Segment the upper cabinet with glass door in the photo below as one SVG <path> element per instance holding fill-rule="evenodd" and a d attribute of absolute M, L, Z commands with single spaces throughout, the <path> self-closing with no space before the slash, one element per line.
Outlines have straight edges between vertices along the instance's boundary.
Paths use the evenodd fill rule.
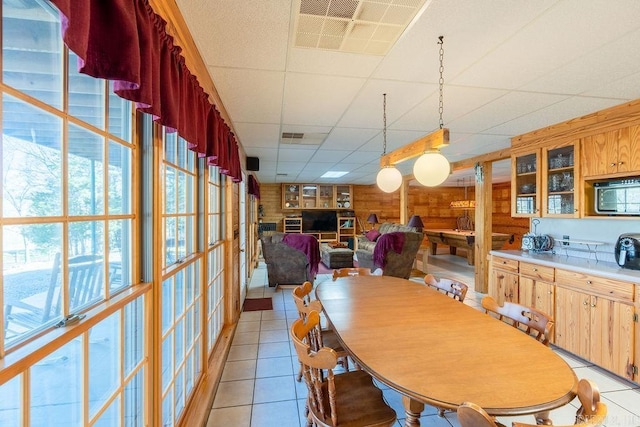
<path fill-rule="evenodd" d="M 282 184 L 282 209 L 352 209 L 352 189 L 351 185 L 306 184 L 305 184 Z"/>
<path fill-rule="evenodd" d="M 349 185 L 335 185 L 336 192 L 335 199 L 336 203 L 335 207 L 339 209 L 352 209 L 352 187 Z"/>
<path fill-rule="evenodd" d="M 517 217 L 536 217 L 540 216 L 540 176 L 539 172 L 540 168 L 540 151 L 535 151 L 512 156 L 512 216 Z"/>
<path fill-rule="evenodd" d="M 301 189 L 301 185 L 297 184 L 282 184 L 282 209 L 300 209 Z"/>
<path fill-rule="evenodd" d="M 579 158 L 576 152 L 579 146 L 578 142 L 567 146 L 552 148 L 543 149 L 543 162 L 545 166 L 543 173 L 543 180 L 546 184 L 544 190 L 546 194 L 543 199 L 543 216 L 573 217 L 577 217 L 579 214 L 578 204 L 579 192 L 574 190 L 577 184 L 576 179 L 579 175 L 577 169 L 578 167 L 575 159 Z"/>

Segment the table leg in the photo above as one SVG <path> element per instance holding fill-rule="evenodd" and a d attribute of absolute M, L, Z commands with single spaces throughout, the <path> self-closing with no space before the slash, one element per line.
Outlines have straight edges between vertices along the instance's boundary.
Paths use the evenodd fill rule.
<path fill-rule="evenodd" d="M 535 414 L 536 424 L 539 425 L 553 425 L 552 421 L 549 416 L 550 416 L 550 412 L 548 411 L 542 411 L 544 412 L 539 412 Z"/>
<path fill-rule="evenodd" d="M 475 256 L 474 251 L 472 248 L 468 248 L 467 253 L 467 257 L 468 265 L 473 266 L 475 261 Z"/>
<path fill-rule="evenodd" d="M 456 247 L 452 245 L 450 245 L 449 250 L 451 255 L 456 255 L 457 251 L 457 247 Z"/>
<path fill-rule="evenodd" d="M 436 242 L 432 242 L 431 245 L 431 253 L 432 255 L 436 255 L 437 253 L 437 244 Z"/>
<path fill-rule="evenodd" d="M 420 420 L 419 422 L 420 415 L 424 409 L 424 403 L 419 402 L 405 396 L 402 397 L 402 398 L 406 416 L 405 427 L 420 427 Z"/>

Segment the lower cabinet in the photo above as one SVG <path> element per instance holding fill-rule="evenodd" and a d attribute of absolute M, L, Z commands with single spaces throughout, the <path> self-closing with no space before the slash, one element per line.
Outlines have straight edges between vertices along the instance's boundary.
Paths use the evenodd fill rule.
<path fill-rule="evenodd" d="M 553 317 L 555 312 L 555 284 L 521 274 L 519 280 L 519 304 L 535 308 Z M 551 334 L 550 341 L 555 344 L 555 337 L 556 330 L 555 326 Z"/>
<path fill-rule="evenodd" d="M 564 349 L 589 360 L 598 365 L 630 380 L 634 380 L 634 308 L 631 304 L 615 301 L 599 296 L 566 288 L 558 285 L 556 289 L 556 306 L 555 321 L 556 339 L 555 344 Z"/>
<path fill-rule="evenodd" d="M 640 326 L 637 319 L 640 312 L 640 284 L 636 284 L 548 266 L 539 265 L 532 262 L 507 259 L 492 254 L 489 289 L 489 293 L 501 304 L 508 301 L 536 308 L 553 316 L 555 323 L 551 341 L 559 347 L 586 359 L 616 374 L 636 382 L 640 382 L 640 376 L 637 365 L 640 360 Z"/>
<path fill-rule="evenodd" d="M 511 302 L 518 302 L 519 294 L 519 286 L 518 261 L 493 256 L 491 274 L 489 286 L 489 293 L 500 305 L 506 301 Z"/>

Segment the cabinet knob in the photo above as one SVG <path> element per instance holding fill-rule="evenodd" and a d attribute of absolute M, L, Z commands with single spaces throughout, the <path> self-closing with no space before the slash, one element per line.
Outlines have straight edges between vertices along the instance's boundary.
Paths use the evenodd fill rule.
<path fill-rule="evenodd" d="M 621 162 L 618 162 L 619 167 L 620 165 L 624 165 L 624 162 L 620 161 Z"/>
<path fill-rule="evenodd" d="M 609 165 L 612 167 L 616 166 L 616 163 L 613 162 Z"/>
<path fill-rule="evenodd" d="M 587 300 L 584 300 L 583 305 L 585 305 L 585 306 L 589 304 Z"/>
<path fill-rule="evenodd" d="M 592 283 L 592 281 L 591 280 L 587 280 L 586 283 L 586 284 L 591 285 Z"/>
<path fill-rule="evenodd" d="M 553 294 L 553 291 L 549 291 L 546 293 L 550 294 Z"/>
<path fill-rule="evenodd" d="M 539 270 L 537 268 L 533 268 L 533 271 L 536 272 Z"/>
<path fill-rule="evenodd" d="M 502 261 L 502 264 L 507 264 L 507 262 L 506 261 Z"/>

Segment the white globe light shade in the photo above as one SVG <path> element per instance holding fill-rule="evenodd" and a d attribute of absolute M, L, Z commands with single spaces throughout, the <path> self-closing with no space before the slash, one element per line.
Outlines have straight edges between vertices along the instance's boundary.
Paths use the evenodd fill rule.
<path fill-rule="evenodd" d="M 386 193 L 390 193 L 395 191 L 401 187 L 402 181 L 402 175 L 399 170 L 392 166 L 387 167 L 383 167 L 378 173 L 376 178 L 376 182 L 379 188 Z"/>
<path fill-rule="evenodd" d="M 419 183 L 425 186 L 433 187 L 441 184 L 446 180 L 450 173 L 450 165 L 448 161 L 440 152 L 435 151 L 433 152 L 428 152 L 419 157 L 414 164 L 413 171 L 414 176 Z"/>

